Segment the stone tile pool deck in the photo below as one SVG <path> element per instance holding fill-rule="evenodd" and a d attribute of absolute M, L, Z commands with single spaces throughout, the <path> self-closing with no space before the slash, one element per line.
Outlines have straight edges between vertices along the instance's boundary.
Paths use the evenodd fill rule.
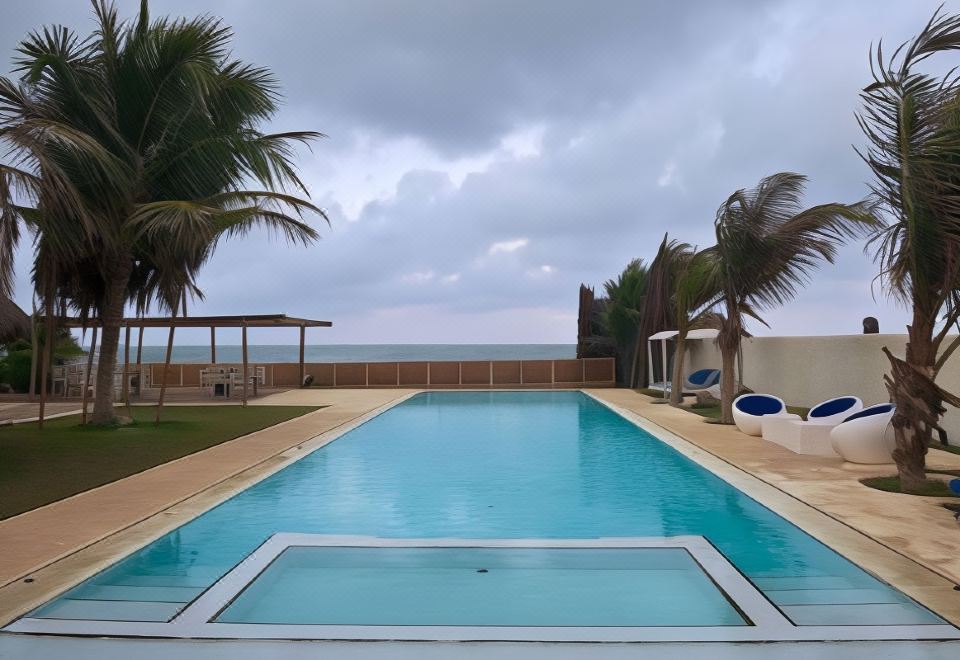
<path fill-rule="evenodd" d="M 323 444 L 371 415 L 413 394 L 415 390 L 293 390 L 256 401 L 257 405 L 327 405 L 324 409 L 4 521 L 0 522 L 0 624 L 4 624 L 71 585 L 284 466 L 306 451 Z M 863 567 L 923 603 L 954 624 L 960 624 L 960 592 L 953 589 L 960 580 L 960 528 L 934 498 L 921 498 L 878 492 L 858 484 L 860 477 L 889 473 L 890 467 L 845 466 L 839 459 L 798 456 L 774 444 L 743 435 L 734 428 L 708 424 L 693 414 L 654 403 L 649 398 L 628 390 L 599 389 L 583 391 L 621 411 L 676 448 Z M 931 466 L 960 468 L 960 456 L 932 450 L 929 459 Z"/>

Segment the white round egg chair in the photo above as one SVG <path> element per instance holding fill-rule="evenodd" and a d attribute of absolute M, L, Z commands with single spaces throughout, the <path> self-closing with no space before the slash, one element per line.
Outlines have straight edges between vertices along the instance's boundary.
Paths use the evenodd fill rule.
<path fill-rule="evenodd" d="M 778 397 L 772 395 L 751 393 L 738 396 L 733 403 L 733 415 L 735 424 L 741 432 L 753 436 L 762 436 L 762 431 L 761 421 L 764 416 L 773 415 L 788 415 L 785 403 Z"/>
<path fill-rule="evenodd" d="M 833 448 L 845 461 L 860 464 L 893 464 L 892 453 L 895 447 L 895 433 L 891 423 L 895 408 L 894 404 L 886 403 L 868 407 L 850 416 L 831 430 L 830 435 Z"/>
<path fill-rule="evenodd" d="M 807 415 L 807 422 L 834 426 L 841 423 L 854 414 L 860 412 L 864 407 L 863 402 L 856 396 L 842 396 L 824 401 L 811 408 Z"/>

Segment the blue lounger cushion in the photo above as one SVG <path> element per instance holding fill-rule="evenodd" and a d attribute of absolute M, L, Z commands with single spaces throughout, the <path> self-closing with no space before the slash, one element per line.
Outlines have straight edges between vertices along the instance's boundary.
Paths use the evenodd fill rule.
<path fill-rule="evenodd" d="M 693 385 L 708 387 L 714 384 L 719 376 L 719 370 L 713 369 L 701 369 L 691 374 L 687 378 L 687 382 Z"/>

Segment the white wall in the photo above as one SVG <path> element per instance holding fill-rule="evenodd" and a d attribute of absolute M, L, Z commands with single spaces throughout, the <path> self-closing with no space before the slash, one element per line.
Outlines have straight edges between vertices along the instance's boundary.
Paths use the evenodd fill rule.
<path fill-rule="evenodd" d="M 904 355 L 906 334 L 850 335 L 799 337 L 757 337 L 743 340 L 744 384 L 752 390 L 778 395 L 791 405 L 810 406 L 829 398 L 849 394 L 860 397 L 867 405 L 889 401 L 882 376 L 889 371 L 889 362 L 880 349 L 886 345 L 895 355 Z M 693 341 L 687 357 L 687 373 L 703 368 L 721 368 L 720 354 L 712 341 Z M 942 370 L 937 380 L 940 386 L 953 393 L 960 393 L 960 358 L 955 355 Z M 953 444 L 960 444 L 960 411 L 949 407 L 943 424 Z"/>

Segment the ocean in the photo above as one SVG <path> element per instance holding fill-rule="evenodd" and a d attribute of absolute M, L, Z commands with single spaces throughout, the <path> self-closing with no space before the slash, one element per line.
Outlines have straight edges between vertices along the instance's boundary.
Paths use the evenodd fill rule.
<path fill-rule="evenodd" d="M 305 345 L 305 362 L 321 363 L 464 360 L 566 359 L 576 357 L 576 344 L 377 344 L 345 345 Z M 299 349 L 298 345 L 258 345 L 250 344 L 248 348 L 249 361 L 262 363 L 297 362 Z M 206 345 L 174 345 L 172 363 L 208 363 L 210 359 L 210 347 Z M 242 361 L 240 345 L 223 345 L 217 344 L 217 363 L 238 363 Z M 144 345 L 142 351 L 142 362 L 164 362 L 166 347 L 159 345 Z M 131 361 L 135 361 L 136 345 L 131 347 Z M 123 344 L 117 356 L 123 361 Z"/>

